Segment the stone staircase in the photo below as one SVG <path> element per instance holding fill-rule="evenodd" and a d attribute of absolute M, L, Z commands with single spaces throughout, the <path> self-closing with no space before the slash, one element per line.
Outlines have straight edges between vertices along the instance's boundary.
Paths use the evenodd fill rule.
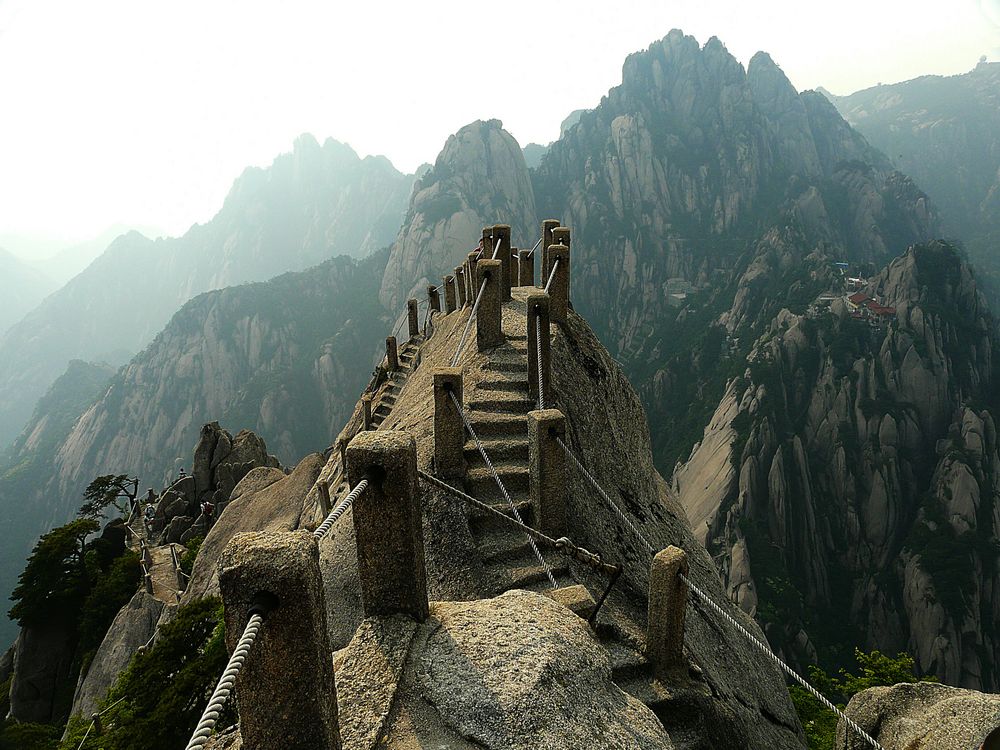
<path fill-rule="evenodd" d="M 490 374 L 465 393 L 466 413 L 525 524 L 536 525 L 529 493 L 529 452 L 527 430 L 527 413 L 537 407 L 528 394 L 526 337 L 512 328 L 511 316 L 504 316 L 503 322 L 506 342 L 491 352 L 485 370 Z M 495 596 L 511 589 L 528 589 L 542 592 L 551 589 L 551 583 L 533 551 L 526 535 L 488 512 L 471 509 L 470 514 L 470 530 L 479 549 L 490 588 L 486 595 Z M 467 468 L 464 485 L 469 494 L 503 512 L 510 514 L 508 505 L 471 436 L 464 446 Z M 563 556 L 541 549 L 559 587 L 573 585 L 566 560 Z"/>

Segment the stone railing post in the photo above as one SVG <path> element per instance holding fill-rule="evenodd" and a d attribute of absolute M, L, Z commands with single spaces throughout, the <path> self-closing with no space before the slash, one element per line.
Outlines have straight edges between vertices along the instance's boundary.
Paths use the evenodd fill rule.
<path fill-rule="evenodd" d="M 559 226 L 552 230 L 553 244 L 561 244 L 571 248 L 571 231 L 569 227 Z"/>
<path fill-rule="evenodd" d="M 451 275 L 446 275 L 443 279 L 444 287 L 445 309 L 444 308 L 445 313 L 450 313 L 456 310 L 456 301 L 455 278 Z"/>
<path fill-rule="evenodd" d="M 499 241 L 499 249 L 496 257 L 501 263 L 500 286 L 501 303 L 510 299 L 512 258 L 511 254 L 510 235 L 511 229 L 509 225 L 500 224 L 493 226 L 493 242 Z"/>
<path fill-rule="evenodd" d="M 329 514 L 331 510 L 331 501 L 329 489 L 329 483 L 325 480 L 321 480 L 317 482 L 318 499 L 322 518 L 326 518 Z"/>
<path fill-rule="evenodd" d="M 493 236 L 493 229 L 492 225 L 487 227 L 484 227 L 482 237 L 482 259 L 492 259 L 493 257 L 495 242 Z"/>
<path fill-rule="evenodd" d="M 145 569 L 143 579 L 144 577 L 144 586 L 146 593 L 152 596 L 154 592 L 153 582 L 150 571 L 147 569 Z"/>
<path fill-rule="evenodd" d="M 408 331 L 410 339 L 416 337 L 419 333 L 418 304 L 417 300 L 412 298 L 407 300 Z"/>
<path fill-rule="evenodd" d="M 346 452 L 347 440 L 342 438 L 338 442 L 338 450 L 340 457 L 340 464 L 342 476 L 346 476 Z"/>
<path fill-rule="evenodd" d="M 252 613 L 264 611 L 264 622 L 235 683 L 243 746 L 247 750 L 262 750 L 279 747 L 294 750 L 339 750 L 341 746 L 332 653 L 327 630 L 325 597 L 319 564 L 319 546 L 310 531 L 258 532 L 237 534 L 226 546 L 219 561 L 219 582 L 224 604 L 227 646 L 232 650 L 236 646 Z"/>
<path fill-rule="evenodd" d="M 570 249 L 564 245 L 556 244 L 549 247 L 549 261 L 556 269 L 549 292 L 550 300 L 550 307 L 549 311 L 551 321 L 564 324 L 567 318 L 568 312 L 570 276 Z"/>
<path fill-rule="evenodd" d="M 549 246 L 554 244 L 553 237 L 553 230 L 561 225 L 561 221 L 557 219 L 547 219 L 542 222 L 542 239 L 540 247 L 541 253 L 540 276 L 540 285 L 544 286 L 548 278 L 550 270 L 549 253 Z"/>
<path fill-rule="evenodd" d="M 530 250 L 522 249 L 518 251 L 518 286 L 529 286 L 534 284 L 534 260 L 533 255 Z"/>
<path fill-rule="evenodd" d="M 533 410 L 528 413 L 530 492 L 532 504 L 538 519 L 538 528 L 544 533 L 557 538 L 566 534 L 567 478 L 565 453 L 556 441 L 557 437 L 565 440 L 566 420 L 561 411 L 555 409 Z"/>
<path fill-rule="evenodd" d="M 441 311 L 439 291 L 435 285 L 428 285 L 427 290 L 430 310 L 439 312 Z"/>
<path fill-rule="evenodd" d="M 458 296 L 458 309 L 465 307 L 467 298 L 467 286 L 465 276 L 465 271 L 464 266 L 460 265 L 454 269 L 455 282 Z"/>
<path fill-rule="evenodd" d="M 550 338 L 550 299 L 548 294 L 541 292 L 527 295 L 527 363 L 529 396 L 539 401 L 539 387 L 538 354 L 540 346 L 542 363 L 541 382 L 545 402 L 553 402 L 550 386 L 551 347 Z M 541 327 L 541 339 L 537 339 L 538 323 Z"/>
<path fill-rule="evenodd" d="M 364 431 L 368 431 L 372 430 L 372 396 L 365 394 L 367 395 L 362 396 L 363 414 L 363 427 Z"/>
<path fill-rule="evenodd" d="M 646 645 L 646 655 L 658 676 L 686 664 L 683 653 L 685 613 L 688 593 L 687 588 L 678 573 L 688 574 L 688 561 L 684 551 L 674 546 L 670 546 L 655 555 L 651 564 Z"/>
<path fill-rule="evenodd" d="M 479 258 L 476 252 L 468 253 L 466 275 L 468 290 L 468 297 L 470 306 L 474 305 L 479 287 L 477 271 L 476 270 Z"/>
<path fill-rule="evenodd" d="M 463 386 L 462 367 L 442 367 L 434 370 L 433 378 L 434 398 L 434 423 L 435 469 L 439 476 L 452 479 L 465 477 L 464 445 L 465 441 L 464 424 L 451 398 L 452 393 L 461 404 L 463 397 Z"/>
<path fill-rule="evenodd" d="M 420 622 L 429 615 L 416 458 L 416 442 L 410 434 L 396 430 L 358 434 L 348 446 L 348 476 L 352 487 L 367 476 L 369 484 L 354 503 L 353 514 L 364 616 L 406 614 Z"/>
<path fill-rule="evenodd" d="M 386 337 L 386 347 L 387 369 L 388 372 L 394 372 L 399 369 L 398 350 L 396 337 L 392 336 Z"/>
<path fill-rule="evenodd" d="M 477 347 L 479 351 L 484 351 L 500 345 L 505 340 L 502 331 L 502 308 L 500 296 L 500 278 L 502 269 L 500 260 L 481 260 L 476 264 L 477 276 L 476 290 L 486 281 L 486 285 L 476 318 Z"/>

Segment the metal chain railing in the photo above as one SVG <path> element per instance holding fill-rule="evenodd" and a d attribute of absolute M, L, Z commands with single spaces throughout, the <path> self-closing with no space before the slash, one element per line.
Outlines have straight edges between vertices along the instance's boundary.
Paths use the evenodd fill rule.
<path fill-rule="evenodd" d="M 834 704 L 825 697 L 815 688 L 799 675 L 768 647 L 745 628 L 734 618 L 726 612 L 707 594 L 682 573 L 678 573 L 679 577 L 698 598 L 726 620 L 740 633 L 774 662 L 788 675 L 843 721 L 865 741 L 878 750 L 885 750 L 882 746 Z"/>
<path fill-rule="evenodd" d="M 363 478 L 358 483 L 351 491 L 346 498 L 333 509 L 326 518 L 314 532 L 314 536 L 317 540 L 321 540 L 329 531 L 336 522 L 346 511 L 368 486 L 369 482 L 367 478 Z"/>
<path fill-rule="evenodd" d="M 449 395 L 459 414 L 467 431 L 473 439 L 489 471 L 493 477 L 515 518 L 522 523 L 524 523 L 515 505 L 489 457 L 466 415 L 462 406 L 453 391 L 449 391 Z M 533 538 L 529 536 L 529 543 L 534 554 L 543 568 L 552 588 L 559 588 L 550 568 L 538 548 Z"/>
<path fill-rule="evenodd" d="M 224 705 L 232 692 L 235 681 L 245 662 L 247 655 L 257 636 L 264 621 L 264 614 L 256 611 L 250 617 L 242 635 L 233 653 L 185 750 L 202 750 L 213 732 Z"/>
<path fill-rule="evenodd" d="M 548 294 L 551 285 L 554 279 L 559 262 L 559 258 L 557 258 L 553 264 L 550 274 L 543 291 Z"/>

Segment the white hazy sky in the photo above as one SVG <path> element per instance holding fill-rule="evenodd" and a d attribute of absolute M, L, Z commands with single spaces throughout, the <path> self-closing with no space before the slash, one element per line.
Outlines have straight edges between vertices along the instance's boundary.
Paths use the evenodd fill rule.
<path fill-rule="evenodd" d="M 474 119 L 498 117 L 522 144 L 554 140 L 561 120 L 573 109 L 593 107 L 620 78 L 623 59 L 678 27 L 703 42 L 715 34 L 744 65 L 757 50 L 767 50 L 800 90 L 821 85 L 838 94 L 930 73 L 949 74 L 969 71 L 981 55 L 1000 60 L 1000 0 L 841 0 L 837 2 L 680 0 L 448 2 L 306 2 L 95 0 L 0 0 L 0 235 L 14 233 L 81 241 L 116 223 L 161 227 L 169 234 L 182 234 L 192 223 L 207 221 L 218 209 L 234 178 L 248 165 L 266 165 L 303 131 L 348 142 L 361 154 L 385 154 L 404 172 L 434 159 L 448 135 Z"/>

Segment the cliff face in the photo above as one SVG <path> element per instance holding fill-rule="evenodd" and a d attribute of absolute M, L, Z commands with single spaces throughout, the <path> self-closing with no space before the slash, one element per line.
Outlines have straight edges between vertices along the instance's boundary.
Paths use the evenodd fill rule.
<path fill-rule="evenodd" d="M 513 243 L 530 238 L 533 243 L 538 233 L 531 182 L 520 146 L 497 120 L 471 122 L 449 138 L 432 168 L 417 181 L 405 222 L 392 248 L 382 281 L 380 300 L 390 310 L 399 310 L 410 296 L 423 297 L 428 283 L 441 284 L 440 274 L 450 273 L 474 247 L 483 227 L 500 222 L 511 223 Z"/>
<path fill-rule="evenodd" d="M 347 258 L 334 259 L 305 272 L 287 274 L 266 282 L 206 293 L 188 302 L 145 350 L 113 376 L 108 368 L 65 409 L 59 406 L 65 398 L 45 397 L 30 429 L 25 431 L 0 466 L 0 518 L 15 520 L 5 540 L 0 593 L 7 595 L 36 536 L 65 521 L 81 503 L 81 492 L 94 477 L 104 473 L 127 473 L 140 476 L 143 486 L 161 484 L 187 464 L 203 423 L 220 418 L 236 430 L 249 429 L 267 437 L 269 448 L 285 462 L 292 462 L 319 446 L 327 446 L 365 384 L 386 324 L 375 297 L 386 257 L 384 251 L 358 263 Z"/>
<path fill-rule="evenodd" d="M 666 38 L 625 61 L 622 83 L 551 146 L 533 177 L 539 210 L 574 228 L 573 304 L 588 318 L 639 389 L 653 425 L 654 454 L 662 469 L 688 454 L 723 393 L 725 379 L 719 375 L 719 357 L 732 349 L 742 355 L 776 311 L 774 297 L 795 296 L 791 277 L 811 253 L 821 251 L 839 260 L 884 262 L 911 243 L 932 236 L 936 218 L 923 193 L 857 134 L 819 93 L 798 93 L 766 53 L 755 55 L 746 71 L 716 38 L 701 47 L 694 39 L 674 30 Z M 725 313 L 730 315 L 726 329 L 713 326 Z"/>
<path fill-rule="evenodd" d="M 839 300 L 830 313 L 812 309 L 804 316 L 781 310 L 753 348 L 746 371 L 732 380 L 700 444 L 675 474 L 675 483 L 696 533 L 716 556 L 732 597 L 767 626 L 768 637 L 801 663 L 842 658 L 837 650 L 856 644 L 889 652 L 905 650 L 915 655 L 917 668 L 952 684 L 991 689 L 996 686 L 998 601 L 996 594 L 1000 573 L 995 543 L 1000 527 L 994 499 L 1000 486 L 1000 455 L 996 436 L 993 321 L 968 269 L 949 245 L 933 243 L 911 248 L 871 280 L 865 291 L 896 310 L 894 322 L 880 330 L 852 318 Z"/>
<path fill-rule="evenodd" d="M 966 74 L 946 77 L 926 76 L 900 83 L 878 86 L 841 97 L 829 97 L 848 121 L 870 141 L 892 158 L 897 167 L 916 179 L 941 210 L 942 224 L 947 236 L 961 239 L 980 274 L 988 274 L 991 303 L 998 299 L 1000 268 L 996 252 L 1000 237 L 1000 63 L 983 63 Z"/>
<path fill-rule="evenodd" d="M 360 258 L 390 243 L 402 220 L 412 181 L 381 157 L 360 158 L 347 146 L 328 139 L 321 147 L 310 135 L 299 137 L 292 153 L 279 156 L 268 169 L 250 168 L 236 181 L 220 212 L 207 224 L 194 226 L 182 237 L 152 241 L 134 231 L 120 237 L 96 261 L 0 337 L 0 447 L 9 443 L 26 423 L 34 403 L 72 359 L 102 359 L 120 365 L 149 342 L 184 302 L 204 291 L 269 278 L 286 271 L 301 270 L 343 253 Z"/>

